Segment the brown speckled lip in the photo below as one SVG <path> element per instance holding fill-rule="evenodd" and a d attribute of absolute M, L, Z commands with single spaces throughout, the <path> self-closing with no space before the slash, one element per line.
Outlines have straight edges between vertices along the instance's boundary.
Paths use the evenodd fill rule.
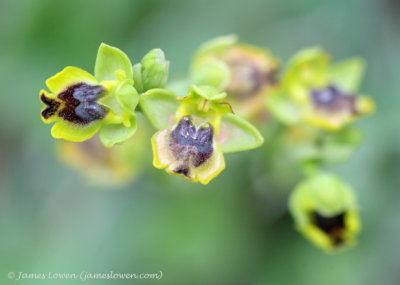
<path fill-rule="evenodd" d="M 105 117 L 107 110 L 103 107 L 97 104 L 97 100 L 101 97 L 104 90 L 103 86 L 97 85 L 91 85 L 84 83 L 78 83 L 68 87 L 62 92 L 57 96 L 63 103 L 63 108 L 59 111 L 58 116 L 69 122 L 82 125 L 88 124 L 93 121 L 101 119 Z"/>
<path fill-rule="evenodd" d="M 174 170 L 175 173 L 182 174 L 190 178 L 190 165 L 198 167 L 204 164 L 211 156 L 213 152 L 213 129 L 211 125 L 201 127 L 197 129 L 193 124 L 189 116 L 184 116 L 179 122 L 175 129 L 171 132 L 169 146 L 176 160 L 182 164 Z"/>

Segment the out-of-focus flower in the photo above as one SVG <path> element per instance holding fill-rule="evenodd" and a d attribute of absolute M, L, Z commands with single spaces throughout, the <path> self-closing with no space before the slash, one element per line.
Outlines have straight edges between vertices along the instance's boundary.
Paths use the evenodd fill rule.
<path fill-rule="evenodd" d="M 52 137 L 71 141 L 81 142 L 91 138 L 98 130 L 100 139 L 105 146 L 110 147 L 115 144 L 126 140 L 134 134 L 136 127 L 135 109 L 138 102 L 138 95 L 133 85 L 133 75 L 131 61 L 121 50 L 101 43 L 97 56 L 94 76 L 87 72 L 76 67 L 67 67 L 46 81 L 46 84 L 50 91 L 41 90 L 39 97 L 44 106 L 41 112 L 41 117 L 44 123 L 55 122 L 51 131 Z"/>
<path fill-rule="evenodd" d="M 296 227 L 306 238 L 319 247 L 329 252 L 355 244 L 355 240 L 356 236 L 360 230 L 360 222 L 355 198 L 352 189 L 339 178 L 333 175 L 324 173 L 317 173 L 299 184 L 293 192 L 290 198 L 289 207 L 295 222 Z"/>
<path fill-rule="evenodd" d="M 318 48 L 310 48 L 302 51 L 295 55 L 289 64 L 283 76 L 282 83 L 280 89 L 275 92 L 274 96 L 270 96 L 268 100 L 268 104 L 271 110 L 281 121 L 291 124 L 308 123 L 330 131 L 338 131 L 360 117 L 370 114 L 374 109 L 374 102 L 366 96 L 358 95 L 357 92 L 362 76 L 364 68 L 364 64 L 362 60 L 357 58 L 346 60 L 338 63 L 332 64 L 330 60 L 330 56 L 324 51 Z"/>
<path fill-rule="evenodd" d="M 228 95 L 226 99 L 232 106 L 235 113 L 248 118 L 252 118 L 266 110 L 263 107 L 267 95 L 276 85 L 277 81 L 275 77 L 279 64 L 277 59 L 273 57 L 268 50 L 249 45 L 238 43 L 237 37 L 233 36 L 226 36 L 211 40 L 201 46 L 194 58 L 191 70 L 191 81 L 195 84 L 212 86 L 222 91 L 226 91 Z"/>
<path fill-rule="evenodd" d="M 63 163 L 78 171 L 79 174 L 86 178 L 89 184 L 104 187 L 116 187 L 124 185 L 137 178 L 145 169 L 144 165 L 150 150 L 148 143 L 150 136 L 146 128 L 142 127 L 145 123 L 144 120 L 140 120 L 140 124 L 136 133 L 124 143 L 116 145 L 112 148 L 107 148 L 102 145 L 96 136 L 93 137 L 83 142 L 74 142 L 63 140 L 56 141 L 56 146 L 57 154 Z"/>
<path fill-rule="evenodd" d="M 231 110 L 229 106 L 222 101 L 227 94 L 209 86 L 192 86 L 188 96 L 179 99 L 172 93 L 163 89 L 153 89 L 143 94 L 140 98 L 140 104 L 144 113 L 151 123 L 159 130 L 152 138 L 152 145 L 154 158 L 153 163 L 156 168 L 165 168 L 168 173 L 186 178 L 191 181 L 206 184 L 214 178 L 224 169 L 225 165 L 223 153 L 234 152 L 255 148 L 263 143 L 263 138 L 256 128 L 245 120 L 234 114 L 230 114 Z"/>

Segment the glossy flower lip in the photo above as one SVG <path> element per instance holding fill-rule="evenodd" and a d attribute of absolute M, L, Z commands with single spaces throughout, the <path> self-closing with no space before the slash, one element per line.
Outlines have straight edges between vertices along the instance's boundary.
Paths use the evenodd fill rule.
<path fill-rule="evenodd" d="M 183 177 L 188 180 L 194 182 L 199 182 L 203 184 L 207 184 L 221 172 L 225 167 L 224 158 L 219 146 L 214 139 L 214 128 L 209 122 L 196 127 L 193 122 L 193 119 L 189 116 L 183 116 L 176 125 L 169 129 L 161 130 L 152 137 L 152 143 L 154 158 L 153 163 L 156 168 L 166 168 L 167 173 Z"/>
<path fill-rule="evenodd" d="M 106 93 L 106 88 L 98 83 L 96 79 L 90 74 L 83 70 L 75 67 L 67 67 L 46 81 L 46 85 L 52 93 L 42 90 L 39 92 L 40 99 L 44 107 L 41 112 L 42 121 L 46 123 L 56 122 L 52 128 L 52 135 L 56 138 L 62 138 L 73 141 L 82 141 L 88 139 L 98 131 L 101 126 L 101 120 L 106 117 L 108 110 L 105 106 L 99 105 L 98 100 Z"/>

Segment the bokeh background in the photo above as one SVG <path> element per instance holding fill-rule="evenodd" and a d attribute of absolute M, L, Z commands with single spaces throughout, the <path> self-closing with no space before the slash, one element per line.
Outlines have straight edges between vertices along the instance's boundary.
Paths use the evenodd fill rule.
<path fill-rule="evenodd" d="M 1 83 L 0 118 L 0 284 L 81 284 L 79 280 L 56 281 L 52 280 L 7 280 L 7 272 L 52 272 L 69 273 L 92 272 L 163 273 L 162 280 L 91 280 L 87 284 L 294 284 L 299 285 L 336 284 L 348 285 L 369 284 L 400 284 L 400 134 L 399 130 L 400 90 L 399 76 L 400 56 L 400 6 L 398 0 L 297 0 L 224 0 L 220 1 L 92 0 L 0 0 L 0 79 Z M 287 197 L 290 190 L 270 187 L 252 174 L 254 159 L 266 152 L 265 148 L 227 156 L 227 169 L 206 187 L 184 181 L 151 167 L 151 156 L 142 167 L 143 174 L 130 184 L 118 189 L 114 187 L 92 187 L 77 172 L 62 164 L 56 156 L 49 128 L 40 122 L 38 94 L 46 79 L 68 65 L 74 65 L 92 71 L 98 45 L 103 42 L 120 47 L 136 62 L 151 48 L 162 47 L 171 63 L 171 76 L 187 73 L 191 57 L 198 45 L 213 37 L 237 32 L 243 42 L 268 47 L 284 61 L 301 48 L 318 45 L 328 49 L 338 59 L 357 55 L 366 59 L 369 67 L 361 90 L 376 99 L 378 110 L 376 114 L 357 123 L 364 134 L 363 144 L 346 163 L 331 168 L 353 186 L 358 194 L 363 222 L 363 230 L 356 248 L 334 255 L 326 255 L 298 234 L 286 209 Z"/>

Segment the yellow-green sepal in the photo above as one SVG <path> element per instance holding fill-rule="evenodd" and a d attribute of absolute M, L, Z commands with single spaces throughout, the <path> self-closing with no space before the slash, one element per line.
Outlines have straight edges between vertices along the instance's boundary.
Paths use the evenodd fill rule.
<path fill-rule="evenodd" d="M 133 79 L 132 63 L 129 58 L 124 52 L 119 49 L 115 47 L 110 46 L 102 42 L 98 50 L 95 66 L 95 75 L 96 79 L 100 81 L 107 80 L 117 80 L 116 71 L 121 70 L 124 72 L 127 79 Z"/>
<path fill-rule="evenodd" d="M 46 85 L 52 93 L 58 94 L 63 91 L 68 87 L 78 83 L 86 83 L 94 85 L 98 84 L 96 78 L 92 75 L 84 70 L 77 67 L 69 66 L 64 68 L 64 69 L 53 76 L 46 80 Z"/>
<path fill-rule="evenodd" d="M 104 146 L 109 148 L 114 146 L 116 144 L 121 143 L 127 140 L 134 135 L 137 127 L 136 118 L 135 116 L 132 116 L 129 121 L 129 123 L 123 124 L 124 123 L 116 124 L 111 124 L 103 125 L 99 132 L 99 136 L 100 140 Z"/>
<path fill-rule="evenodd" d="M 365 71 L 365 61 L 360 58 L 350 58 L 352 59 L 347 59 L 340 62 L 336 63 L 329 68 L 329 77 L 331 82 L 335 85 L 340 87 L 347 92 L 356 93 L 358 90 Z"/>
<path fill-rule="evenodd" d="M 144 114 L 153 126 L 154 127 L 159 130 L 164 129 L 174 123 L 174 116 L 179 106 L 179 102 L 176 97 L 174 93 L 165 89 L 157 89 L 159 88 L 149 90 L 141 95 L 140 96 L 140 107 Z"/>
<path fill-rule="evenodd" d="M 214 57 L 208 56 L 210 57 L 205 57 L 198 61 L 193 65 L 191 69 L 190 80 L 193 84 L 201 86 L 210 86 L 214 87 L 219 90 L 224 90 L 228 86 L 231 76 L 229 68 L 227 64 L 220 60 Z"/>
<path fill-rule="evenodd" d="M 282 87 L 287 91 L 292 98 L 300 102 L 306 102 L 308 99 L 309 88 L 322 87 L 328 83 L 328 68 L 330 61 L 330 56 L 322 49 L 318 47 L 313 48 L 308 48 L 301 51 L 292 57 L 284 74 L 283 77 Z"/>
<path fill-rule="evenodd" d="M 216 140 L 221 146 L 221 150 L 225 153 L 230 153 L 254 149 L 262 145 L 264 141 L 263 137 L 256 127 L 246 120 L 234 114 L 226 114 L 222 116 L 222 118 L 219 133 Z"/>
<path fill-rule="evenodd" d="M 99 120 L 90 123 L 85 125 L 74 124 L 64 120 L 57 120 L 51 129 L 51 134 L 54 138 L 59 139 L 64 139 L 70 141 L 77 142 L 81 142 L 86 140 L 90 138 L 100 129 L 103 124 L 103 122 Z"/>

